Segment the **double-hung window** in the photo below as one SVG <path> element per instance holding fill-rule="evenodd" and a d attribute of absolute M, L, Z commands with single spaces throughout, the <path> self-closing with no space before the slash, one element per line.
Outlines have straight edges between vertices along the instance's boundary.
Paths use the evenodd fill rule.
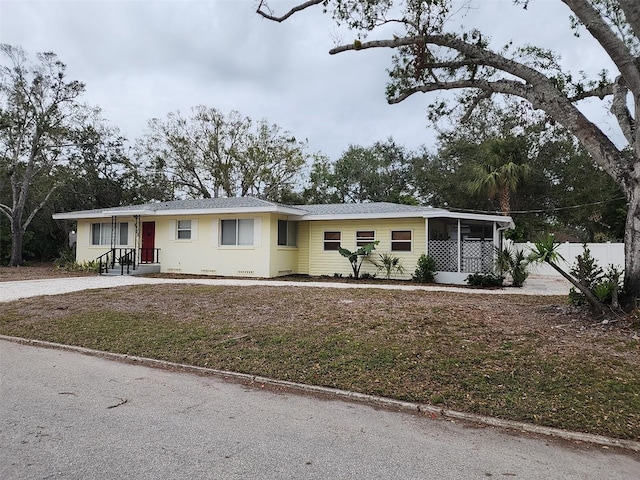
<path fill-rule="evenodd" d="M 177 220 L 177 233 L 176 238 L 180 240 L 190 240 L 192 237 L 192 227 L 191 220 Z"/>
<path fill-rule="evenodd" d="M 375 232 L 371 230 L 365 231 L 356 231 L 356 246 L 361 247 L 369 244 L 375 242 Z"/>
<path fill-rule="evenodd" d="M 226 219 L 221 221 L 221 245 L 225 246 L 238 245 L 254 245 L 254 219 Z"/>
<path fill-rule="evenodd" d="M 293 222 L 284 220 L 278 220 L 278 246 L 284 246 L 297 247 L 297 234 L 298 226 L 297 222 Z"/>
<path fill-rule="evenodd" d="M 92 245 L 112 245 L 112 239 L 115 239 L 114 245 L 128 245 L 128 223 L 123 222 L 113 224 L 109 223 L 93 223 L 92 226 L 91 241 Z M 115 225 L 115 237 L 113 229 Z"/>
<path fill-rule="evenodd" d="M 391 251 L 412 251 L 412 230 L 397 230 L 391 232 Z"/>
<path fill-rule="evenodd" d="M 340 248 L 341 235 L 341 231 L 324 231 L 324 251 L 334 251 Z"/>

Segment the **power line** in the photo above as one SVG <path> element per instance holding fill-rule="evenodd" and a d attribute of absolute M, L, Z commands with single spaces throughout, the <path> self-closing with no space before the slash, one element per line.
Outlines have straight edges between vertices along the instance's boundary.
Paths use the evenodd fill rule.
<path fill-rule="evenodd" d="M 547 209 L 529 210 L 511 211 L 510 214 L 518 214 L 541 213 L 548 213 L 565 210 L 576 209 L 591 206 L 599 205 L 609 203 L 620 200 L 624 200 L 627 198 L 623 196 L 611 199 L 602 201 L 583 204 L 570 206 L 549 208 Z M 450 208 L 449 206 L 449 210 L 454 211 L 469 213 L 493 213 L 500 214 L 503 212 L 494 212 L 483 210 L 466 209 L 456 208 Z"/>

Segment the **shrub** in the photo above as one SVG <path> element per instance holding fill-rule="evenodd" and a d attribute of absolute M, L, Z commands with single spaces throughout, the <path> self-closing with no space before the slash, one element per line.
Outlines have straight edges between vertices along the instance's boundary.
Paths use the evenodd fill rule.
<path fill-rule="evenodd" d="M 616 308 L 618 307 L 618 296 L 621 286 L 622 271 L 610 264 L 606 271 L 601 268 L 597 263 L 586 244 L 583 244 L 583 254 L 576 257 L 576 262 L 569 271 L 578 282 L 592 293 L 602 304 L 609 304 Z M 585 294 L 572 287 L 569 294 L 569 303 L 575 306 L 583 305 L 587 303 Z"/>
<path fill-rule="evenodd" d="M 466 280 L 470 286 L 485 288 L 495 287 L 499 287 L 503 285 L 504 277 L 500 275 L 493 273 L 475 273 L 468 276 Z"/>
<path fill-rule="evenodd" d="M 56 269 L 61 271 L 70 272 L 99 272 L 99 263 L 96 261 L 87 261 L 79 263 L 74 261 L 62 264 L 56 263 Z"/>
<path fill-rule="evenodd" d="M 529 261 L 523 250 L 513 250 L 509 247 L 506 247 L 501 250 L 496 247 L 496 266 L 500 274 L 505 273 L 505 272 L 510 274 L 512 279 L 512 285 L 516 287 L 522 287 L 529 274 L 527 269 L 528 267 Z"/>
<path fill-rule="evenodd" d="M 417 266 L 415 272 L 412 276 L 413 281 L 421 283 L 433 283 L 436 275 L 435 270 L 436 269 L 435 260 L 429 255 L 423 254 L 418 258 Z"/>
<path fill-rule="evenodd" d="M 370 261 L 377 267 L 378 271 L 384 271 L 385 277 L 387 280 L 391 278 L 392 275 L 402 275 L 405 271 L 400 258 L 390 253 L 383 253 L 378 255 L 379 259 Z"/>
<path fill-rule="evenodd" d="M 600 282 L 604 274 L 603 268 L 599 267 L 595 259 L 591 254 L 590 250 L 585 243 L 583 245 L 583 254 L 576 257 L 576 262 L 571 268 L 570 272 L 582 285 L 591 290 Z"/>

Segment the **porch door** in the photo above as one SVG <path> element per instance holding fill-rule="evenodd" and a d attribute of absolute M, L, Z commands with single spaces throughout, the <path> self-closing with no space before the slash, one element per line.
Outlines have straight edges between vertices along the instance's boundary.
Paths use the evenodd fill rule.
<path fill-rule="evenodd" d="M 141 257 L 141 263 L 154 263 L 155 243 L 155 222 L 142 222 L 142 234 Z"/>

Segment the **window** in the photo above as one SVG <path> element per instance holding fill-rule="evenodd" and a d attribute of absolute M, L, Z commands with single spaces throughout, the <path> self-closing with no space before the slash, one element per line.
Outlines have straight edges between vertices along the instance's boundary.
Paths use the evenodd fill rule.
<path fill-rule="evenodd" d="M 113 225 L 110 223 L 96 223 L 92 224 L 92 245 L 112 245 L 112 237 L 115 245 L 128 245 L 128 222 L 115 223 L 116 232 L 115 230 L 115 239 L 112 235 L 112 229 Z"/>
<path fill-rule="evenodd" d="M 325 231 L 324 234 L 324 251 L 338 250 L 340 246 L 341 232 L 337 231 Z"/>
<path fill-rule="evenodd" d="M 405 231 L 391 231 L 391 251 L 412 251 L 412 232 L 409 230 Z"/>
<path fill-rule="evenodd" d="M 297 246 L 297 222 L 293 222 L 282 220 L 278 220 L 278 246 L 289 246 L 293 247 Z"/>
<path fill-rule="evenodd" d="M 178 220 L 177 225 L 177 239 L 184 240 L 191 239 L 191 220 Z"/>
<path fill-rule="evenodd" d="M 375 231 L 356 231 L 356 246 L 359 247 L 375 242 Z"/>
<path fill-rule="evenodd" d="M 234 219 L 232 220 L 221 220 L 221 245 L 254 245 L 254 219 Z"/>

